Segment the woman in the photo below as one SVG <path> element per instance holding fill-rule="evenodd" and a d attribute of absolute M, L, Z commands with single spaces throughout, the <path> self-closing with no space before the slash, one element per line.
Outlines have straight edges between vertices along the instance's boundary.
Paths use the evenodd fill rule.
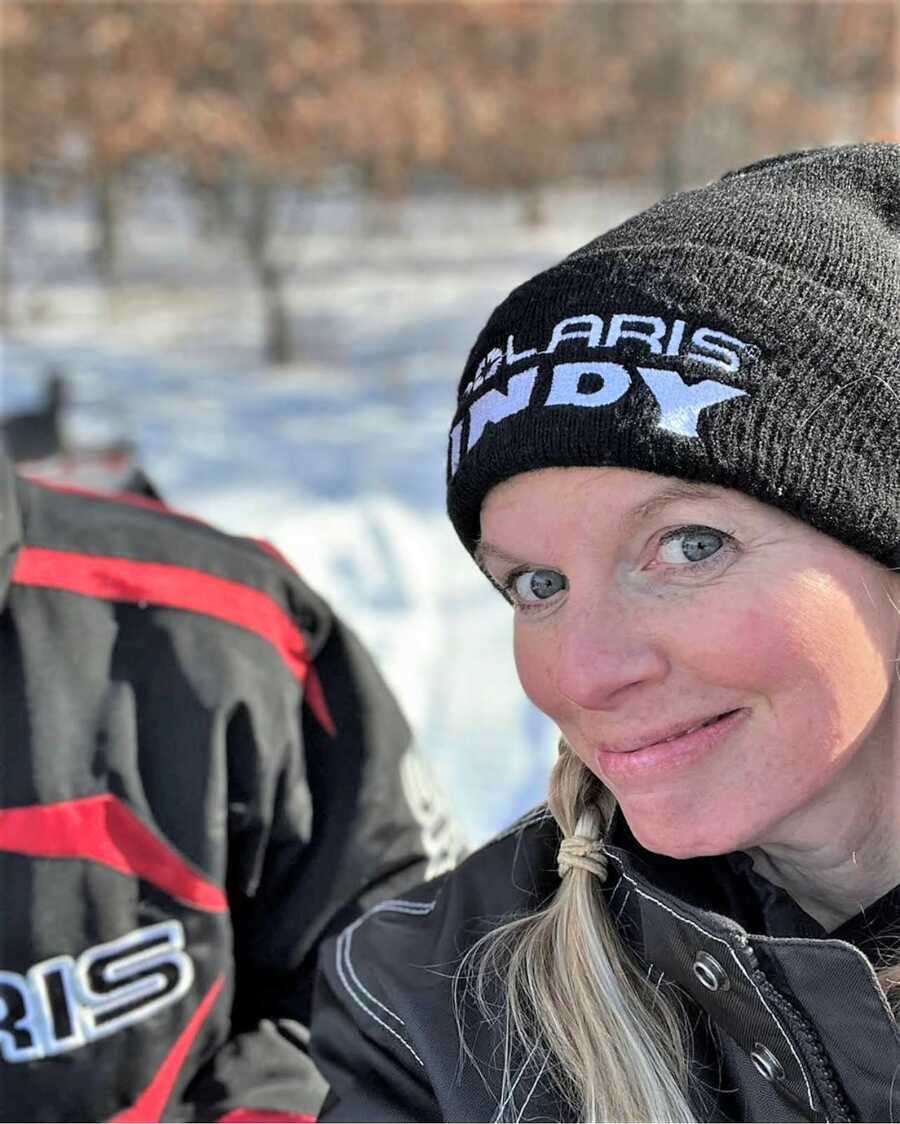
<path fill-rule="evenodd" d="M 547 803 L 447 877 L 376 910 L 344 932 L 325 957 L 316 1054 L 334 1090 L 324 1119 L 889 1120 L 900 1110 L 900 1032 L 890 1005 L 900 948 L 900 146 L 870 144 L 779 157 L 663 201 L 515 290 L 494 312 L 470 354 L 450 435 L 448 509 L 462 542 L 514 609 L 516 663 L 524 690 L 560 727 L 562 740 Z"/>

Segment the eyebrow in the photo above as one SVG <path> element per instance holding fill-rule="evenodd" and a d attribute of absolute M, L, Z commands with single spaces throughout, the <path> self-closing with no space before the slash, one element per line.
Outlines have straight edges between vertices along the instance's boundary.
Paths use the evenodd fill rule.
<path fill-rule="evenodd" d="M 677 481 L 664 488 L 646 501 L 634 507 L 624 514 L 619 521 L 620 529 L 630 530 L 671 504 L 677 502 L 706 500 L 713 501 L 722 499 L 721 491 L 701 484 L 684 481 Z"/>
<path fill-rule="evenodd" d="M 521 563 L 522 559 L 509 553 L 494 545 L 480 540 L 476 545 L 474 555 L 474 559 L 477 565 L 483 570 L 485 570 L 485 562 L 487 555 L 513 565 L 517 565 Z"/>
<path fill-rule="evenodd" d="M 628 533 L 644 521 L 654 516 L 669 505 L 678 502 L 722 499 L 720 490 L 709 487 L 702 484 L 685 481 L 676 481 L 661 490 L 647 500 L 626 511 L 620 518 L 617 525 L 620 533 Z M 474 557 L 477 564 L 483 569 L 486 557 L 491 556 L 511 564 L 519 564 L 522 560 L 494 545 L 480 540 L 476 546 Z"/>

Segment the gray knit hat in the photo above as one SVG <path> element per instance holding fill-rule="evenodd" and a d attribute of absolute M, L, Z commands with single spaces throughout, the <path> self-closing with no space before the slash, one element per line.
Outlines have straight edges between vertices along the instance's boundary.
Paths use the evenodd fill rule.
<path fill-rule="evenodd" d="M 889 566 L 900 566 L 900 145 L 863 144 L 781 156 L 749 166 L 701 189 L 674 195 L 603 235 L 513 291 L 496 309 L 475 343 L 461 380 L 448 457 L 448 511 L 460 538 L 471 552 L 479 539 L 481 505 L 491 487 L 519 473 L 547 466 L 622 466 L 735 488 L 776 506 Z"/>

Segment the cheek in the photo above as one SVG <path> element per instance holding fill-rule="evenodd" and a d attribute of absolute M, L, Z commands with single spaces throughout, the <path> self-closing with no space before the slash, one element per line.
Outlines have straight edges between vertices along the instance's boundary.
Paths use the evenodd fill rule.
<path fill-rule="evenodd" d="M 672 663 L 692 679 L 718 686 L 767 694 L 772 688 L 796 676 L 805 662 L 802 645 L 798 645 L 785 623 L 778 600 L 757 597 L 744 603 L 736 599 L 725 608 L 709 606 L 698 610 L 694 623 L 681 634 L 672 636 L 670 644 L 673 655 Z"/>
<path fill-rule="evenodd" d="M 514 658 L 519 679 L 525 693 L 532 703 L 549 716 L 557 720 L 561 717 L 560 709 L 561 697 L 555 686 L 555 644 L 549 636 L 540 634 L 537 630 L 522 626 L 517 622 L 514 628 Z"/>
<path fill-rule="evenodd" d="M 796 710 L 821 729 L 828 728 L 837 739 L 835 750 L 849 745 L 862 735 L 889 693 L 891 685 L 888 635 L 873 614 L 872 606 L 856 599 L 845 588 L 826 577 L 813 574 L 796 579 L 787 597 L 782 599 L 782 615 L 785 622 L 785 644 L 799 673 L 795 676 L 793 700 Z M 785 684 L 785 695 L 789 697 L 792 684 L 789 679 Z"/>
<path fill-rule="evenodd" d="M 782 765 L 789 769 L 792 756 L 788 749 L 817 757 L 821 765 L 837 761 L 865 735 L 891 689 L 887 642 L 869 613 L 843 587 L 814 575 L 800 575 L 742 605 L 735 602 L 719 620 L 709 617 L 694 654 L 683 651 L 682 666 L 688 665 L 699 679 L 759 696 L 775 723 L 771 753 L 782 756 Z"/>

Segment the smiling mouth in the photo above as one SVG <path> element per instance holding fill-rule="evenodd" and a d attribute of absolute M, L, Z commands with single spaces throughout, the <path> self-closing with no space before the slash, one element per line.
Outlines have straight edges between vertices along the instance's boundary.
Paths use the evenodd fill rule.
<path fill-rule="evenodd" d="M 672 729 L 670 733 L 651 734 L 618 746 L 610 744 L 600 746 L 599 750 L 606 754 L 629 756 L 657 746 L 678 741 L 696 733 L 700 730 L 713 726 L 738 713 L 741 708 L 735 708 L 685 726 Z"/>
<path fill-rule="evenodd" d="M 702 722 L 651 743 L 627 752 L 638 752 L 643 748 L 647 748 L 651 745 L 668 743 L 689 735 L 700 729 L 710 726 L 735 713 L 735 709 L 727 712 L 723 712 Z"/>
<path fill-rule="evenodd" d="M 612 779 L 624 784 L 634 782 L 641 783 L 649 777 L 664 774 L 666 770 L 681 770 L 700 756 L 723 745 L 752 712 L 747 708 L 742 707 L 726 711 L 667 733 L 663 730 L 645 737 L 639 742 L 633 741 L 617 747 L 601 745 L 593 752 L 601 775 L 608 780 Z"/>

